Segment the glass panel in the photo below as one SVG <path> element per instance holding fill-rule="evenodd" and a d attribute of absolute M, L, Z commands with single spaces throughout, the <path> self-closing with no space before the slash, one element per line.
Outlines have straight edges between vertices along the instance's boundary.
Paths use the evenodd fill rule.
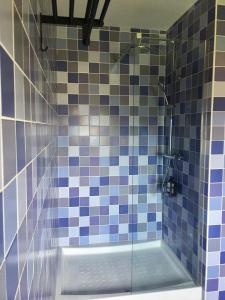
<path fill-rule="evenodd" d="M 135 158 L 137 165 L 137 174 L 134 175 L 133 182 L 134 224 L 136 232 L 133 237 L 133 254 L 132 277 L 132 292 L 141 292 L 150 291 L 156 289 L 160 286 L 165 285 L 167 279 L 163 278 L 164 270 L 159 268 L 158 262 L 166 259 L 160 251 L 161 247 L 162 227 L 162 206 L 160 185 L 159 183 L 162 176 L 162 156 L 159 154 L 163 152 L 163 136 L 164 114 L 164 107 L 159 88 L 159 81 L 164 84 L 165 66 L 165 56 L 166 48 L 165 41 L 159 40 L 166 37 L 156 33 L 150 36 L 153 39 L 138 40 L 135 52 L 134 77 L 139 79 L 134 87 L 134 101 L 136 108 L 136 114 L 134 118 L 134 127 L 135 133 L 134 140 Z"/>
<path fill-rule="evenodd" d="M 113 294 L 136 293 L 194 286 L 194 282 L 198 282 L 198 246 L 199 238 L 198 209 L 192 200 L 190 207 L 185 206 L 187 197 L 196 199 L 198 188 L 198 143 L 200 128 L 200 107 L 197 102 L 201 94 L 201 85 L 203 81 L 203 74 L 198 74 L 198 88 L 194 89 L 190 104 L 185 100 L 175 104 L 177 85 L 189 84 L 188 69 L 182 70 L 183 60 L 179 58 L 183 48 L 194 57 L 201 57 L 198 64 L 200 71 L 204 66 L 205 44 L 181 41 L 177 44 L 167 40 L 165 35 L 155 33 L 144 39 L 121 43 L 120 54 L 111 56 L 109 66 L 109 82 L 111 93 L 98 99 L 95 95 L 90 94 L 90 105 L 79 104 L 69 112 L 69 117 L 80 110 L 82 123 L 79 132 L 75 133 L 69 124 L 69 136 L 80 134 L 80 154 L 79 167 L 84 176 L 80 176 L 80 184 L 88 187 L 91 192 L 88 203 L 85 196 L 79 197 L 79 227 L 89 232 L 81 231 L 77 247 L 62 249 L 60 282 L 63 294 L 72 294 L 89 298 Z M 177 189 L 174 195 L 171 191 L 172 183 Z M 86 156 L 87 148 L 90 160 Z M 90 169 L 87 174 L 87 163 Z M 71 141 L 77 144 L 77 139 Z M 86 218 L 87 212 L 90 220 Z M 194 146 L 197 151 L 192 151 Z"/>
<path fill-rule="evenodd" d="M 195 197 L 200 185 L 196 177 L 196 184 L 190 182 L 185 185 L 185 166 L 191 167 L 194 159 L 198 157 L 198 152 L 192 148 L 198 143 L 190 138 L 196 139 L 200 125 L 198 120 L 191 119 L 189 103 L 184 106 L 183 100 L 175 106 L 171 100 L 176 101 L 176 97 L 181 97 L 181 94 L 176 95 L 176 87 L 185 83 L 188 72 L 184 75 L 182 67 L 184 62 L 181 56 L 184 46 L 188 47 L 196 57 L 200 56 L 199 68 L 204 66 L 204 42 L 201 46 L 195 41 L 187 43 L 181 41 L 175 44 L 172 40 L 167 40 L 166 35 L 154 33 L 154 35 L 136 42 L 134 62 L 134 75 L 136 79 L 134 87 L 134 104 L 136 113 L 134 117 L 134 154 L 133 159 L 137 165 L 137 173 L 133 175 L 133 245 L 132 288 L 133 293 L 190 287 L 195 286 L 195 279 L 198 263 L 198 210 L 195 204 L 192 204 L 196 210 L 184 207 L 185 197 Z M 194 93 L 198 91 L 193 90 L 191 95 L 191 106 L 196 117 L 197 101 L 199 95 Z M 192 157 L 184 158 L 185 150 L 197 152 L 191 153 Z M 169 84 L 165 85 L 166 79 L 166 74 L 170 76 Z M 198 79 L 201 86 L 202 74 L 200 73 Z M 186 112 L 185 118 L 182 110 L 185 106 Z M 162 228 L 162 217 L 165 228 Z M 185 137 L 187 137 L 188 144 L 186 145 Z M 191 262 L 192 270 L 188 269 Z M 169 98 L 166 92 L 169 88 Z M 184 76 L 184 83 L 180 77 Z M 191 144 L 192 150 L 188 149 Z M 164 230 L 169 230 L 169 234 Z"/>
<path fill-rule="evenodd" d="M 164 188 L 163 209 L 163 224 L 164 228 L 163 240 L 176 255 L 178 259 L 177 266 L 181 262 L 187 272 L 196 285 L 200 281 L 198 268 L 201 264 L 201 256 L 200 252 L 201 234 L 202 226 L 201 221 L 204 217 L 200 216 L 201 210 L 199 191 L 200 187 L 200 142 L 201 122 L 202 106 L 205 60 L 206 45 L 204 40 L 190 38 L 187 40 L 177 40 L 174 45 L 167 46 L 167 96 L 173 108 L 167 106 L 165 121 L 165 133 L 166 153 L 172 156 L 164 157 L 165 183 L 172 177 L 177 186 L 176 197 L 171 197 Z M 171 111 L 173 120 L 172 127 L 172 151 L 169 153 L 168 144 L 169 144 Z"/>
<path fill-rule="evenodd" d="M 94 69 L 89 76 L 89 104 L 86 104 L 86 94 L 82 100 L 85 104 L 71 105 L 71 116 L 80 115 L 79 121 L 84 123 L 77 132 L 74 124 L 68 128 L 73 138 L 73 145 L 80 145 L 80 158 L 79 162 L 80 174 L 74 174 L 79 176 L 81 186 L 80 191 L 87 189 L 91 191 L 90 197 L 80 197 L 79 202 L 80 208 L 79 225 L 89 232 L 80 232 L 80 244 L 76 247 L 63 249 L 61 262 L 62 270 L 61 274 L 62 294 L 72 294 L 87 297 L 86 299 L 102 297 L 103 294 L 118 294 L 131 292 L 132 238 L 132 171 L 133 165 L 130 159 L 133 148 L 133 123 L 131 115 L 133 103 L 133 96 L 129 87 L 130 73 L 129 54 L 117 61 L 119 55 L 102 52 L 99 64 L 99 56 L 90 52 L 91 65 L 101 69 L 101 76 Z M 118 40 L 115 51 L 119 50 L 120 44 Z M 103 84 L 96 84 L 100 79 Z M 117 34 L 113 30 L 110 34 Z M 77 213 L 77 206 L 73 209 Z M 130 39 L 127 43 L 126 48 L 130 43 Z M 87 214 L 87 210 L 86 206 L 90 207 Z M 101 88 L 100 93 L 95 92 Z M 88 150 L 88 155 L 84 152 Z"/>

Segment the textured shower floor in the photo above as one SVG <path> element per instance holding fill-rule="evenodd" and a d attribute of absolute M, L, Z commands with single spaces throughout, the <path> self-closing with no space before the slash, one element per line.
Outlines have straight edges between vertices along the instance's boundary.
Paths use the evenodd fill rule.
<path fill-rule="evenodd" d="M 61 286 L 58 294 L 64 295 L 57 298 L 62 300 L 71 299 L 90 299 L 103 297 L 127 293 L 135 293 L 166 290 L 180 288 L 191 287 L 195 286 L 190 277 L 179 261 L 167 246 L 162 242 L 157 241 L 137 244 L 133 245 L 127 245 L 100 247 L 78 248 L 63 248 L 61 251 L 61 266 L 60 277 L 57 284 Z"/>

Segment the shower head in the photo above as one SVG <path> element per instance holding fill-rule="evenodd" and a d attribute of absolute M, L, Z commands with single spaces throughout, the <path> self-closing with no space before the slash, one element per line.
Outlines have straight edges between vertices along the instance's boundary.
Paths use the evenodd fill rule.
<path fill-rule="evenodd" d="M 129 55 L 133 56 L 139 54 L 149 53 L 150 51 L 150 49 L 143 45 L 139 44 L 140 45 L 134 45 L 128 46 L 130 47 L 123 52 L 125 53 L 122 53 L 122 58 L 125 55 Z"/>
<path fill-rule="evenodd" d="M 159 43 L 163 43 L 164 45 L 167 43 L 174 45 L 175 43 L 175 41 L 167 38 L 163 36 L 156 37 L 152 36 L 148 37 L 142 37 L 142 34 L 138 33 L 135 41 L 120 52 L 119 56 L 116 57 L 114 61 L 114 63 L 116 63 L 121 62 L 126 55 L 133 56 L 137 55 L 138 54 L 142 54 L 151 53 L 151 45 L 162 45 Z"/>
<path fill-rule="evenodd" d="M 121 52 L 119 56 L 115 61 L 115 63 L 121 62 L 124 58 L 126 55 L 133 56 L 138 55 L 136 54 L 141 54 L 150 53 L 150 48 L 147 46 L 143 44 L 139 43 L 140 44 L 132 44 L 130 45 Z"/>
<path fill-rule="evenodd" d="M 158 84 L 159 87 L 163 93 L 164 97 L 165 105 L 168 106 L 169 106 L 169 102 L 167 97 L 166 94 L 165 87 L 163 83 L 159 81 Z"/>

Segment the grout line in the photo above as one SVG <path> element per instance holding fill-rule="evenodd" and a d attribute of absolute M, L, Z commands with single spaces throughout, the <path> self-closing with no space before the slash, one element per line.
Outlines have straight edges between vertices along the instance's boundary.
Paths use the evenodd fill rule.
<path fill-rule="evenodd" d="M 27 32 L 27 29 L 24 23 L 23 17 L 22 19 L 19 13 L 16 5 L 14 1 L 14 7 L 17 13 L 20 20 L 25 33 L 30 43 L 30 45 L 37 59 L 41 69 L 47 82 L 48 82 L 46 75 L 44 71 L 44 69 L 43 69 L 38 56 L 30 39 L 29 32 Z M 39 34 L 38 38 L 40 35 L 40 34 L 38 30 L 38 26 L 35 19 L 34 14 L 33 14 L 32 15 L 32 16 L 35 21 L 36 28 Z M 46 54 L 45 54 L 47 59 L 47 61 L 46 59 L 49 69 L 50 69 L 49 63 L 48 62 L 48 58 Z M 28 7 L 30 7 L 29 2 L 28 3 Z M 50 89 L 52 88 L 49 85 Z M 30 25 L 29 28 L 30 30 Z M 32 14 L 33 12 L 32 10 Z"/>
<path fill-rule="evenodd" d="M 57 126 L 57 123 L 45 123 L 37 121 L 27 120 L 22 119 L 18 118 L 13 118 L 4 116 L 0 116 L 0 121 L 1 119 L 4 120 L 8 120 L 18 122 L 16 121 L 21 122 L 27 123 L 40 125 L 51 126 Z"/>
<path fill-rule="evenodd" d="M 50 102 L 47 101 L 44 96 L 41 92 L 34 84 L 31 80 L 25 73 L 22 69 L 18 64 L 15 59 L 14 39 L 14 33 L 12 37 L 13 39 L 13 56 L 11 55 L 2 43 L 0 40 L 0 44 L 5 51 L 11 59 L 13 62 L 18 68 L 30 83 L 38 93 L 55 112 L 57 113 L 56 111 Z M 29 37 L 24 24 L 22 19 L 21 18 L 19 13 L 18 12 L 16 5 L 13 5 L 13 32 L 14 30 L 14 7 L 16 11 L 23 27 L 23 29 L 29 42 L 29 47 L 30 45 L 32 49 L 34 54 L 35 55 L 39 66 L 43 74 L 48 85 L 49 90 L 51 91 L 52 95 L 54 95 L 53 91 L 44 71 L 42 67 L 39 59 L 36 52 L 33 47 L 33 45 L 31 42 L 30 37 Z M 49 70 L 51 70 L 50 67 L 49 65 Z M 57 72 L 55 71 L 54 71 L 52 72 Z"/>
<path fill-rule="evenodd" d="M 5 47 L 0 40 L 0 45 L 4 50 L 10 58 L 11 59 L 13 63 L 28 81 L 33 87 L 38 94 L 42 97 L 50 108 L 57 114 L 57 112 L 53 106 L 48 102 L 42 93 L 38 89 L 31 80 L 24 72 L 22 69 L 14 59 L 12 56 Z M 53 95 L 54 95 L 51 89 L 50 89 Z"/>
<path fill-rule="evenodd" d="M 14 24 L 15 26 L 14 21 L 14 0 L 13 0 L 11 4 L 13 6 L 11 7 L 12 13 L 12 52 L 13 62 L 15 57 L 15 52 L 14 47 L 15 49 L 14 33 Z"/>
<path fill-rule="evenodd" d="M 8 251 L 4 251 L 4 258 L 2 264 L 0 266 L 0 270 L 9 252 L 15 238 L 18 233 L 21 226 L 27 215 L 27 213 L 29 209 L 33 203 L 34 198 L 37 193 L 37 192 L 45 177 L 46 173 L 47 173 L 54 158 L 52 158 L 48 166 L 47 168 L 46 166 L 46 171 L 42 177 L 39 183 L 39 184 L 36 189 L 33 197 L 32 200 L 26 210 L 26 213 L 21 222 L 21 225 L 17 228 L 16 233 L 13 238 L 12 241 L 9 246 L 7 250 Z M 32 244 L 32 242 L 37 225 L 38 226 L 38 220 L 35 228 L 35 229 L 32 236 L 31 242 Z M 44 204 L 45 200 L 40 210 L 40 212 L 42 211 Z M 40 213 L 38 219 L 39 220 L 40 217 Z M 29 165 L 31 164 L 30 162 Z M 30 246 L 29 244 L 29 246 L 28 249 Z M 4 204 L 4 201 L 3 202 Z M 5 245 L 4 246 L 5 248 Z M 28 253 L 28 250 L 27 251 Z"/>
<path fill-rule="evenodd" d="M 43 152 L 53 143 L 54 137 L 51 142 L 41 150 L 39 151 L 37 155 L 33 158 L 25 165 L 23 169 L 22 169 L 6 184 L 0 189 L 0 193 L 4 191 L 13 181 L 15 179 L 27 168 L 30 164 L 34 162 L 35 158 L 36 160 L 38 156 L 42 154 L 42 152 Z"/>
<path fill-rule="evenodd" d="M 0 266 L 0 271 L 5 261 L 7 256 L 9 252 L 15 238 L 18 234 L 20 228 L 27 215 L 27 213 L 29 209 L 33 203 L 34 198 L 37 193 L 37 192 L 45 177 L 45 176 L 49 169 L 52 163 L 53 158 L 54 159 L 53 157 L 49 164 L 47 168 L 46 166 L 46 171 L 42 177 L 40 182 L 35 191 L 34 196 L 30 204 L 27 209 L 25 216 L 23 218 L 19 227 L 17 227 L 17 230 L 8 249 L 8 251 L 5 251 L 4 256 L 4 258 L 1 265 Z M 47 199 L 46 197 L 45 200 L 43 203 L 42 207 L 40 207 L 40 213 L 38 217 L 37 215 L 37 222 L 34 230 L 32 236 L 31 241 L 26 250 L 26 252 L 27 254 L 31 252 L 32 251 L 29 251 L 32 245 L 32 243 L 34 240 L 34 238 L 41 214 L 42 211 L 44 207 L 45 202 Z M 18 286 L 19 288 L 19 283 L 21 280 L 23 272 L 25 268 L 28 257 L 26 257 L 26 261 L 21 272 L 21 276 L 19 279 Z M 27 221 L 26 224 L 27 226 Z"/>
<path fill-rule="evenodd" d="M 47 179 L 49 184 L 48 185 L 47 193 L 44 193 L 45 197 L 42 201 L 42 206 L 38 208 L 37 213 L 37 221 L 33 232 L 32 233 L 31 243 L 28 246 L 26 250 L 28 255 L 33 250 L 34 244 L 34 237 L 37 232 L 38 227 L 40 218 L 44 207 L 44 205 L 47 200 L 47 194 L 52 185 L 53 181 L 51 177 L 51 167 L 52 163 L 55 158 L 55 154 L 54 156 L 50 157 L 49 164 L 46 166 L 45 171 L 38 184 L 34 193 L 32 192 L 34 196 L 30 203 L 29 207 L 26 207 L 26 212 L 22 220 L 20 226 L 25 219 L 30 208 L 33 203 L 34 198 L 40 188 L 41 190 L 45 189 L 45 184 L 44 184 L 46 180 L 45 176 L 48 175 Z M 14 35 L 12 35 L 12 40 L 13 52 L 14 53 L 10 54 L 1 42 L 0 44 L 12 60 L 12 62 L 29 82 L 31 86 L 33 86 L 35 90 L 45 101 L 50 109 L 50 113 L 55 113 L 57 117 L 57 112 L 50 102 L 48 102 L 39 90 L 27 76 L 15 60 L 14 50 Z M 41 153 L 47 152 L 49 148 L 53 145 L 56 137 L 51 134 L 49 136 L 49 141 L 48 145 L 41 149 L 39 153 L 27 163 L 22 170 L 15 175 L 4 187 L 0 187 L 0 192 L 4 191 L 10 184 L 15 179 L 23 172 L 25 172 L 26 168 L 33 163 Z M 32 48 L 37 59 L 38 67 L 42 70 L 41 77 L 44 75 L 44 77 L 47 81 L 48 87 L 54 100 L 54 94 L 50 85 L 48 81 L 45 73 L 40 63 L 40 61 L 34 49 L 27 32 L 27 27 L 26 29 L 22 20 L 22 25 L 29 42 L 29 47 Z M 18 233 L 20 228 L 19 223 L 18 212 L 19 214 L 18 205 L 18 200 L 17 203 L 17 224 L 16 233 L 12 240 L 12 242 L 9 247 L 7 252 L 4 244 L 4 258 L 2 263 L 0 266 L 0 270 L 3 265 L 9 252 L 15 238 Z M 3 120 L 23 121 L 25 123 L 29 123 L 46 125 L 51 126 L 56 126 L 56 123 L 49 123 L 44 123 L 36 121 L 20 120 L 22 119 L 11 118 L 0 116 L 0 122 Z M 14 4 L 12 1 L 12 32 L 14 29 Z M 17 286 L 16 295 L 20 292 L 20 278 Z M 21 274 L 22 275 L 28 259 L 27 255 Z M 2 199 L 3 205 L 3 220 L 5 219 L 4 212 L 4 199 Z M 28 4 L 29 8 L 33 12 L 32 8 L 29 0 Z M 0 150 L 3 154 L 2 148 L 3 148 L 2 142 L 0 144 Z M 3 175 L 3 166 L 0 171 L 0 175 Z M 50 119 L 51 122 L 52 122 L 52 115 L 46 117 Z M 47 64 L 49 68 L 49 65 L 48 59 L 46 55 L 47 60 Z M 15 79 L 14 81 L 14 92 L 15 90 Z M 0 133 L 2 132 L 2 128 L 0 126 Z M 0 139 L 2 140 L 2 134 L 0 134 Z M 13 127 L 16 132 L 16 126 Z M 4 241 L 5 239 L 5 230 L 4 232 Z M 17 152 L 16 154 L 16 162 L 17 160 Z M 32 277 L 34 278 L 34 274 L 33 272 Z M 15 78 L 15 71 L 13 77 Z M 42 230 L 42 237 L 44 233 Z M 18 250 L 18 243 L 17 245 L 17 252 Z M 14 138 L 16 139 L 16 133 Z M 43 264 L 43 258 L 42 260 L 42 266 Z M 18 9 L 15 7 L 16 11 Z M 0 177 L 3 179 L 3 176 Z M 18 14 L 20 19 L 20 15 Z M 17 169 L 17 162 L 16 167 Z M 26 142 L 25 145 L 26 148 Z"/>

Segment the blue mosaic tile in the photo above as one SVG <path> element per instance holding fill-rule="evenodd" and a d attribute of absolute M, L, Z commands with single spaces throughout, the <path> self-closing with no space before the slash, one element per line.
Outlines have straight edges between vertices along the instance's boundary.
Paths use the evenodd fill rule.
<path fill-rule="evenodd" d="M 67 63 L 64 61 L 57 61 L 56 63 L 56 67 L 57 71 L 67 71 Z"/>
<path fill-rule="evenodd" d="M 68 83 L 78 83 L 78 74 L 76 73 L 68 73 Z"/>
<path fill-rule="evenodd" d="M 83 236 L 89 236 L 89 227 L 80 227 L 80 234 L 81 238 Z"/>
<path fill-rule="evenodd" d="M 223 154 L 224 142 L 222 141 L 212 141 L 212 147 L 211 154 Z"/>
<path fill-rule="evenodd" d="M 223 300 L 225 297 L 225 291 L 219 291 L 219 299 L 217 300 Z"/>
<path fill-rule="evenodd" d="M 207 290 L 208 292 L 217 291 L 218 289 L 218 279 L 211 279 L 207 281 Z"/>
<path fill-rule="evenodd" d="M 15 122 L 10 120 L 3 120 L 2 123 L 2 128 L 3 148 L 3 166 L 4 180 L 4 184 L 7 184 L 16 174 L 16 164 L 17 166 L 16 159 L 16 147 L 15 126 Z"/>
<path fill-rule="evenodd" d="M 4 257 L 4 244 L 3 227 L 3 204 L 2 193 L 0 193 L 0 266 L 2 262 Z"/>
<path fill-rule="evenodd" d="M 210 227 L 209 225 L 209 230 L 208 237 L 211 238 L 219 238 L 220 236 L 221 226 L 219 225 L 211 225 Z"/>
<path fill-rule="evenodd" d="M 215 97 L 214 100 L 214 105 L 213 110 L 216 111 L 225 111 L 225 98 L 221 97 Z"/>
<path fill-rule="evenodd" d="M 9 56 L 7 54 L 3 49 L 4 48 L 0 47 L 0 58 L 1 78 L 1 88 L 2 108 L 2 115 L 8 117 L 14 117 L 15 112 L 14 101 L 14 70 L 13 63 Z"/>

